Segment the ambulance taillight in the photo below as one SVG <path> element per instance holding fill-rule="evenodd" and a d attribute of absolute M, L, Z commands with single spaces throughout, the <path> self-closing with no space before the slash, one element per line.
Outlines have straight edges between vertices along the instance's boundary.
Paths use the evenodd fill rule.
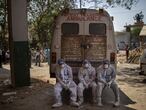
<path fill-rule="evenodd" d="M 110 61 L 111 63 L 115 63 L 116 59 L 116 55 L 113 51 L 111 54 L 110 52 Z"/>
<path fill-rule="evenodd" d="M 51 55 L 51 63 L 54 64 L 56 63 L 56 52 L 52 52 Z"/>

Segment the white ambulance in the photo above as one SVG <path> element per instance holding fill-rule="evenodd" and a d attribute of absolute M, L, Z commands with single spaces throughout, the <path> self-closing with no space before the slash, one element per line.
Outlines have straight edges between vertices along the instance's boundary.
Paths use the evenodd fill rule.
<path fill-rule="evenodd" d="M 117 52 L 114 34 L 114 30 L 113 25 L 112 18 L 105 10 L 101 9 L 97 10 L 91 9 L 66 9 L 57 17 L 56 21 L 56 25 L 54 30 L 54 34 L 52 39 L 51 50 L 50 76 L 55 78 L 55 68 L 57 64 L 57 60 L 61 58 L 63 58 L 67 64 L 71 66 L 73 70 L 73 75 L 74 73 L 75 77 L 78 72 L 80 66 L 81 67 L 82 60 L 86 59 L 89 60 L 94 67 L 98 67 L 100 63 L 101 63 L 103 59 L 109 59 L 112 64 L 116 66 L 116 50 Z"/>

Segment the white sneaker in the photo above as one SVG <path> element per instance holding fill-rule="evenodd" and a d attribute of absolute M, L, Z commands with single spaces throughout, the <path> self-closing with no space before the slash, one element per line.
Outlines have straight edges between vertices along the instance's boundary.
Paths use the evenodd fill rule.
<path fill-rule="evenodd" d="M 97 103 L 98 101 L 97 106 L 102 107 L 103 106 L 101 98 L 98 98 L 97 101 Z"/>
<path fill-rule="evenodd" d="M 56 103 L 52 105 L 53 108 L 57 108 L 62 106 L 64 104 L 60 103 Z"/>
<path fill-rule="evenodd" d="M 78 101 L 78 105 L 80 106 L 83 102 L 84 101 Z"/>
<path fill-rule="evenodd" d="M 96 104 L 97 102 L 97 100 L 93 100 L 93 104 Z"/>
<path fill-rule="evenodd" d="M 71 102 L 70 105 L 75 107 L 79 107 L 79 103 L 75 102 Z"/>
<path fill-rule="evenodd" d="M 120 106 L 120 102 L 118 101 L 117 100 L 114 104 L 115 108 L 116 107 Z"/>
<path fill-rule="evenodd" d="M 103 105 L 100 101 L 99 103 L 98 101 L 97 106 L 102 107 Z"/>

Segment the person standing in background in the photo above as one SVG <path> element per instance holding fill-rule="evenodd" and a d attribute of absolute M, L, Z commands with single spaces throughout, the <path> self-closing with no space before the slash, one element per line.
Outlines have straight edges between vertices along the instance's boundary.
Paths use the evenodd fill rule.
<path fill-rule="evenodd" d="M 37 48 L 35 59 L 35 64 L 37 67 L 37 64 L 40 68 L 41 57 L 40 59 L 40 50 L 41 49 Z"/>

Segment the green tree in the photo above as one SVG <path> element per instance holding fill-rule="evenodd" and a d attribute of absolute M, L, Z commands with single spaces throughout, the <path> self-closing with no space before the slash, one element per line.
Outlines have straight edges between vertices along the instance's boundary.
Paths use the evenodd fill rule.
<path fill-rule="evenodd" d="M 7 20 L 7 0 L 0 0 L 0 47 L 3 48 L 7 48 L 8 43 L 6 37 L 6 36 L 8 32 L 7 29 L 8 31 L 8 27 L 7 23 L 8 25 Z"/>
<path fill-rule="evenodd" d="M 138 13 L 134 16 L 134 20 L 136 20 L 136 23 L 144 22 L 143 21 L 144 16 L 142 12 L 142 11 Z"/>
<path fill-rule="evenodd" d="M 139 37 L 140 32 L 142 28 L 143 27 L 136 27 L 132 29 L 131 32 L 133 36 L 138 37 Z"/>
<path fill-rule="evenodd" d="M 50 0 L 30 0 L 28 4 L 28 17 L 30 32 L 30 36 L 31 34 L 32 39 L 35 39 L 39 46 L 44 47 L 48 44 L 49 45 L 50 45 L 52 33 L 53 28 L 54 24 L 54 20 L 55 16 L 57 16 L 60 12 L 62 10 L 66 8 L 70 8 L 73 7 L 74 2 L 67 0 L 60 0 L 56 1 Z M 33 38 L 34 37 L 36 38 Z"/>
<path fill-rule="evenodd" d="M 135 27 L 131 29 L 131 40 L 134 44 L 137 43 L 139 44 L 140 40 L 140 39 L 139 35 L 142 28 L 143 27 Z"/>

